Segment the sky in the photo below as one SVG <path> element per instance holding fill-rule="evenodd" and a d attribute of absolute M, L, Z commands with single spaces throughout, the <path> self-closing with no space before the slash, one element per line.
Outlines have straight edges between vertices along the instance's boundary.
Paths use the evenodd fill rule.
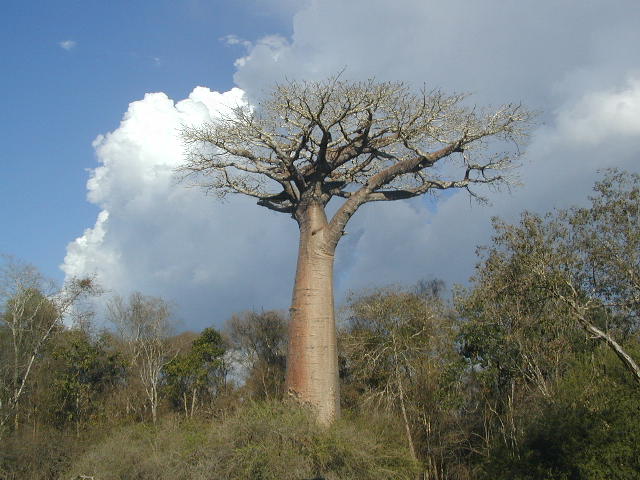
<path fill-rule="evenodd" d="M 298 231 L 292 218 L 259 207 L 249 199 L 234 196 L 223 202 L 175 180 L 174 169 L 181 164 L 183 150 L 176 132 L 181 125 L 211 121 L 227 105 L 259 99 L 276 82 L 286 79 L 321 79 L 341 70 L 345 79 L 397 80 L 450 92 L 469 92 L 471 102 L 483 107 L 518 101 L 538 113 L 518 174 L 523 185 L 507 191 L 485 191 L 491 205 L 477 205 L 461 192 L 434 198 L 366 205 L 352 218 L 336 256 L 336 289 L 339 302 L 348 291 L 433 278 L 443 279 L 449 285 L 467 282 L 477 262 L 476 247 L 490 242 L 492 215 L 516 222 L 523 209 L 541 212 L 585 203 L 600 170 L 615 167 L 640 172 L 640 3 L 635 0 L 442 1 L 428 0 L 237 0 L 233 2 L 198 0 L 99 1 L 95 0 L 22 1 L 4 0 L 0 6 L 0 90 L 4 107 L 0 135 L 0 251 L 29 262 L 60 282 L 73 276 L 94 275 L 109 295 L 138 291 L 170 300 L 183 328 L 197 330 L 212 325 L 220 326 L 234 311 L 289 307 L 295 264 Z"/>

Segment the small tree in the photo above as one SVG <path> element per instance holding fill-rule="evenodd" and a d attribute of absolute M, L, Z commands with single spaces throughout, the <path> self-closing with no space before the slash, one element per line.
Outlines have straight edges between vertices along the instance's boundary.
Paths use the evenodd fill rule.
<path fill-rule="evenodd" d="M 460 426 L 455 424 L 457 419 L 451 404 L 457 396 L 463 365 L 455 348 L 456 320 L 452 313 L 436 295 L 443 284 L 436 282 L 420 282 L 414 292 L 398 288 L 387 288 L 353 296 L 349 300 L 346 311 L 347 317 L 340 331 L 340 342 L 344 359 L 345 383 L 358 390 L 363 399 L 362 406 L 369 412 L 376 407 L 398 412 L 403 424 L 408 446 L 414 459 L 423 461 L 426 478 L 446 478 L 447 463 L 460 449 Z"/>
<path fill-rule="evenodd" d="M 54 334 L 63 328 L 62 319 L 73 313 L 74 307 L 83 296 L 99 294 L 98 290 L 92 279 L 72 279 L 61 288 L 57 288 L 52 282 L 45 280 L 35 267 L 18 261 L 5 255 L 0 270 L 0 304 L 4 308 L 0 315 L 0 338 L 3 342 L 0 371 L 0 436 L 9 419 L 13 419 L 14 428 L 18 428 L 21 403 L 29 387 L 29 383 L 36 364 L 42 359 L 42 353 Z"/>
<path fill-rule="evenodd" d="M 339 414 L 338 372 L 333 295 L 333 267 L 335 251 L 349 220 L 362 205 L 370 202 L 406 199 L 441 190 L 461 188 L 476 196 L 475 186 L 482 184 L 496 185 L 508 181 L 503 172 L 512 166 L 517 153 L 499 153 L 486 145 L 493 139 L 516 143 L 522 138 L 530 114 L 518 105 L 509 105 L 490 111 L 463 106 L 464 95 L 448 96 L 436 91 L 413 92 L 403 83 L 344 82 L 336 76 L 320 82 L 291 82 L 276 86 L 271 96 L 254 108 L 247 105 L 237 107 L 209 124 L 185 128 L 182 136 L 190 151 L 181 172 L 196 176 L 202 186 L 219 194 L 238 193 L 256 198 L 258 204 L 271 210 L 291 215 L 299 225 L 299 250 L 291 310 L 287 373 L 287 386 L 290 394 L 315 408 L 321 422 L 328 423 Z M 330 219 L 324 209 L 332 198 L 344 199 Z"/>
<path fill-rule="evenodd" d="M 58 336 L 51 350 L 52 361 L 46 374 L 50 379 L 50 395 L 52 402 L 49 412 L 55 425 L 60 426 L 73 422 L 76 428 L 76 435 L 79 436 L 81 426 L 99 412 L 101 396 L 110 391 L 121 381 L 124 375 L 124 366 L 117 353 L 109 352 L 104 337 L 93 339 L 87 330 L 71 329 L 64 332 Z"/>
<path fill-rule="evenodd" d="M 478 320 L 473 328 L 488 326 L 495 335 L 477 335 L 467 328 L 467 346 L 475 348 L 473 344 L 493 342 L 495 351 L 505 356 L 508 351 L 496 343 L 498 327 L 508 327 L 510 339 L 514 339 L 516 330 L 520 330 L 521 341 L 517 348 L 517 353 L 527 377 L 547 395 L 545 379 L 558 372 L 563 364 L 561 354 L 573 345 L 568 334 L 576 325 L 612 350 L 635 380 L 640 383 L 640 366 L 624 349 L 624 341 L 631 339 L 640 332 L 640 233 L 637 228 L 640 223 L 640 175 L 610 170 L 595 186 L 596 193 L 589 208 L 574 208 L 540 216 L 526 211 L 518 224 L 510 225 L 498 219 L 494 220 L 495 235 L 475 278 L 475 289 L 462 299 L 462 311 L 467 317 Z"/>
<path fill-rule="evenodd" d="M 153 423 L 157 422 L 157 411 L 159 403 L 159 388 L 162 370 L 172 359 L 176 354 L 167 341 L 171 330 L 170 318 L 171 314 L 169 305 L 160 298 L 145 296 L 137 292 L 131 295 L 128 302 L 117 296 L 108 303 L 108 313 L 110 321 L 116 325 L 120 335 L 129 349 L 130 362 L 137 372 L 145 393 L 151 412 Z"/>
<path fill-rule="evenodd" d="M 219 332 L 212 328 L 206 328 L 192 343 L 190 351 L 175 356 L 165 367 L 166 381 L 174 396 L 174 401 L 179 399 L 181 403 L 187 418 L 193 417 L 196 408 L 200 397 L 207 393 L 213 394 L 217 392 L 226 376 L 224 357 L 226 346 Z"/>
<path fill-rule="evenodd" d="M 233 315 L 228 321 L 225 329 L 228 337 L 234 359 L 239 363 L 245 372 L 244 389 L 255 399 L 261 399 L 282 398 L 285 370 L 287 339 L 287 322 L 283 314 L 277 311 L 268 311 L 259 313 L 250 311 Z"/>

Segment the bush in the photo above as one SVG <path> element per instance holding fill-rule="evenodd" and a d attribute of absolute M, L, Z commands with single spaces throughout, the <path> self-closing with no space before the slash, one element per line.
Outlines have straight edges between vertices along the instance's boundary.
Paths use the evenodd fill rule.
<path fill-rule="evenodd" d="M 502 449 L 496 449 L 486 467 L 486 479 L 497 480 L 598 480 L 607 479 L 636 480 L 640 471 L 640 405 L 638 401 L 640 392 L 637 385 L 612 352 L 600 347 L 598 354 L 575 363 L 559 384 L 557 397 L 548 403 L 540 416 L 533 418 L 525 430 L 518 457 L 513 458 Z M 638 348 L 629 348 L 637 359 Z"/>
<path fill-rule="evenodd" d="M 196 422 L 181 423 L 174 419 L 166 419 L 157 426 L 138 426 L 122 429 L 88 452 L 75 464 L 67 478 L 83 475 L 92 476 L 101 480 L 164 480 L 253 479 L 257 480 L 316 479 L 410 479 L 415 475 L 417 466 L 411 459 L 398 430 L 382 421 L 374 422 L 369 417 L 366 428 L 359 419 L 344 419 L 327 429 L 318 427 L 307 411 L 291 404 L 275 402 L 262 402 L 243 407 L 231 416 L 215 423 L 207 424 Z"/>
<path fill-rule="evenodd" d="M 57 478 L 68 469 L 74 456 L 82 450 L 82 442 L 68 432 L 62 432 L 56 429 L 46 427 L 42 427 L 37 430 L 25 429 L 2 438 L 0 444 L 0 480 L 47 480 Z"/>

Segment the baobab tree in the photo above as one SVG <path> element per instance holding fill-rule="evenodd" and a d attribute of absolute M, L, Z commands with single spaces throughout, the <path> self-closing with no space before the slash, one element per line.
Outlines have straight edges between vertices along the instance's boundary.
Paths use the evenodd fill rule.
<path fill-rule="evenodd" d="M 179 170 L 184 177 L 194 177 L 199 185 L 222 196 L 237 193 L 256 198 L 258 205 L 293 216 L 299 227 L 299 246 L 291 310 L 286 383 L 289 394 L 314 408 L 321 423 L 329 423 L 339 415 L 338 371 L 333 294 L 333 271 L 335 251 L 350 218 L 364 203 L 407 199 L 440 190 L 463 189 L 479 199 L 475 186 L 509 182 L 505 171 L 513 167 L 518 154 L 517 146 L 525 134 L 531 115 L 519 105 L 506 105 L 491 111 L 465 106 L 465 95 L 449 95 L 425 89 L 415 92 L 405 83 L 367 81 L 350 83 L 335 76 L 326 80 L 311 82 L 292 81 L 275 86 L 270 95 L 256 106 L 239 105 L 207 124 L 185 127 L 181 133 L 187 149 L 186 161 Z M 326 206 L 333 197 L 343 201 L 331 218 L 326 215 Z M 510 146 L 500 153 L 492 140 L 505 142 Z"/>

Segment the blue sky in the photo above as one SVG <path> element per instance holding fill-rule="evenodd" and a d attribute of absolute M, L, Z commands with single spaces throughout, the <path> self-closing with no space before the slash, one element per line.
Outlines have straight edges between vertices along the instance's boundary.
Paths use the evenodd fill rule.
<path fill-rule="evenodd" d="M 37 265 L 48 275 L 61 280 L 64 273 L 58 268 L 64 257 L 66 245 L 94 222 L 99 209 L 85 201 L 87 170 L 97 165 L 91 144 L 95 137 L 116 127 L 129 103 L 140 98 L 147 92 L 163 91 L 173 98 L 183 98 L 198 84 L 224 91 L 233 87 L 234 60 L 242 53 L 239 47 L 226 44 L 222 38 L 232 34 L 242 37 L 258 37 L 275 32 L 287 33 L 287 26 L 281 17 L 251 1 L 150 0 L 146 1 L 62 0 L 3 0 L 0 10 L 0 88 L 4 112 L 1 126 L 3 150 L 0 165 L 0 222 L 3 226 L 0 238 L 0 252 L 11 254 Z M 65 49 L 60 44 L 66 41 L 74 42 Z"/>
<path fill-rule="evenodd" d="M 172 301 L 183 327 L 197 329 L 221 324 L 231 313 L 250 308 L 288 308 L 294 272 L 297 242 L 295 224 L 289 217 L 259 208 L 251 201 L 236 196 L 223 203 L 174 181 L 172 171 L 181 162 L 182 148 L 176 134 L 179 124 L 209 121 L 219 109 L 242 98 L 252 101 L 275 82 L 287 79 L 320 79 L 346 68 L 344 78 L 394 80 L 456 92 L 472 92 L 471 102 L 481 106 L 519 101 L 541 114 L 531 133 L 519 176 L 523 185 L 508 192 L 487 191 L 492 206 L 478 207 L 462 191 L 439 198 L 436 203 L 417 200 L 366 206 L 353 217 L 335 256 L 338 304 L 347 291 L 436 277 L 450 284 L 465 282 L 474 271 L 475 247 L 491 241 L 490 216 L 497 215 L 514 222 L 524 209 L 540 212 L 585 202 L 602 169 L 614 167 L 640 172 L 640 3 L 636 0 L 539 0 L 535 2 L 496 0 L 253 0 L 22 1 L 4 0 L 0 7 L 0 88 L 3 104 L 0 158 L 0 251 L 32 263 L 57 280 L 76 275 L 94 275 L 107 291 L 124 295 L 136 290 Z"/>

